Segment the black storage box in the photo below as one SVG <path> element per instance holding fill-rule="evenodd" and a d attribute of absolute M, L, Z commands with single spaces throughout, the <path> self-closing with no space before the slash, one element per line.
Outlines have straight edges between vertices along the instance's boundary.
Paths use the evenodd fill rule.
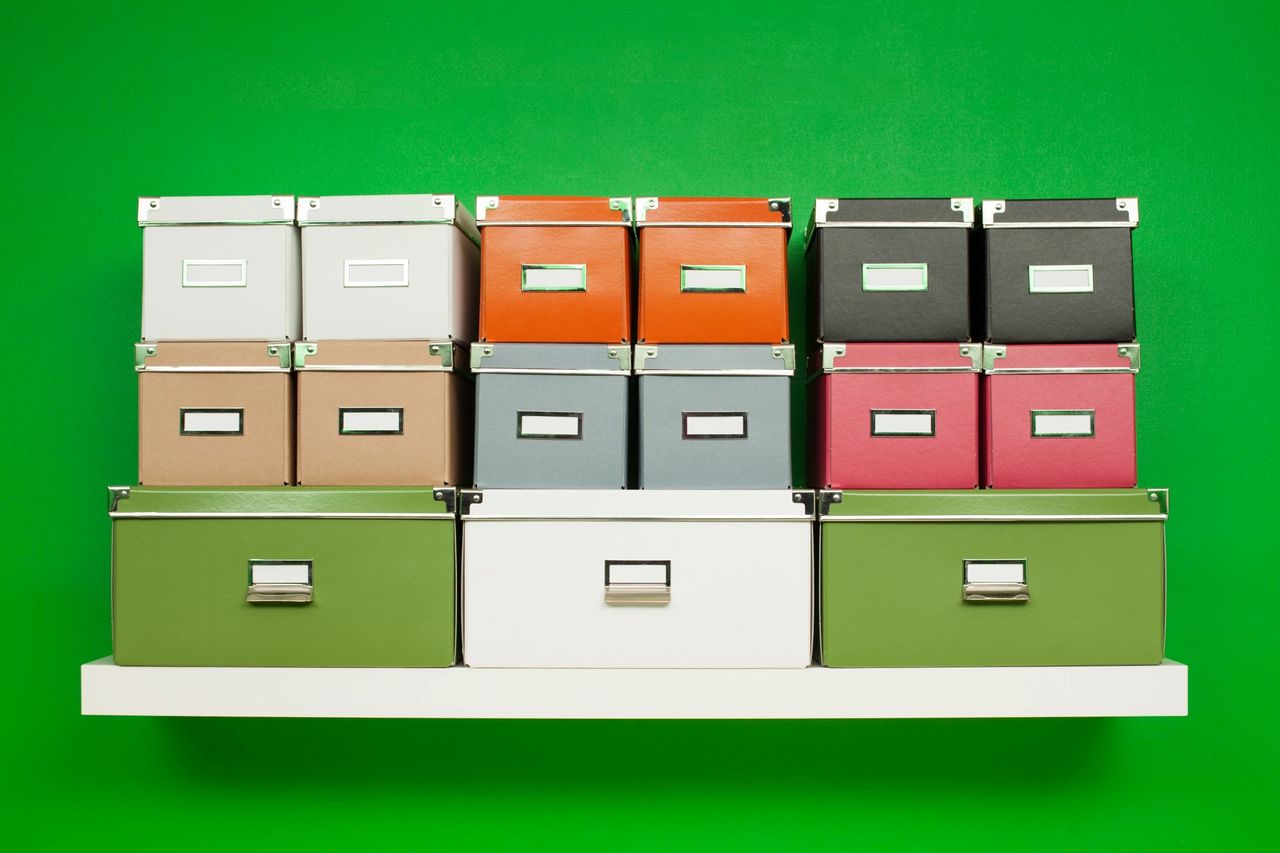
<path fill-rule="evenodd" d="M 986 311 L 985 340 L 1003 343 L 1044 343 L 1129 342 L 1136 340 L 1131 231 L 1139 223 L 1137 198 L 1061 200 L 985 200 L 982 205 L 986 274 Z"/>
<path fill-rule="evenodd" d="M 821 342 L 961 342 L 970 340 L 969 299 L 969 245 L 974 209 L 973 198 L 940 198 L 932 199 L 817 199 L 806 239 L 806 257 L 809 286 L 810 328 Z"/>

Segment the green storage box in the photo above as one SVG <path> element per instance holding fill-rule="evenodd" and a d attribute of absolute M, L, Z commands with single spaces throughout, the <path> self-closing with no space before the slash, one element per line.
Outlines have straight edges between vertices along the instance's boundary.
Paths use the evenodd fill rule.
<path fill-rule="evenodd" d="M 454 663 L 456 652 L 455 490 L 414 488 L 115 488 L 111 489 L 114 657 L 121 665 L 250 666 L 443 667 Z"/>
<path fill-rule="evenodd" d="M 1012 666 L 1157 664 L 1163 658 L 1165 581 L 1164 521 L 1167 515 L 1167 491 L 1147 489 L 1059 491 L 855 491 L 819 493 L 821 645 L 822 663 L 835 667 Z"/>

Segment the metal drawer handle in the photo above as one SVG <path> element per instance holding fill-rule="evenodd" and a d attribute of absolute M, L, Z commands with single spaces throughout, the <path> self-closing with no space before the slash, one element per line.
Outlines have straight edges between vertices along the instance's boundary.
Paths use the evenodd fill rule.
<path fill-rule="evenodd" d="M 964 560 L 963 600 L 967 602 L 1015 603 L 1030 601 L 1026 577 L 1026 560 L 1020 559 L 1013 560 L 1003 559 L 999 560 Z"/>
<path fill-rule="evenodd" d="M 307 604 L 313 602 L 312 563 L 308 560 L 249 560 L 249 582 L 245 602 L 258 604 Z"/>
<path fill-rule="evenodd" d="M 671 561 L 635 560 L 612 560 L 605 563 L 604 603 L 611 606 L 665 606 L 671 603 Z"/>

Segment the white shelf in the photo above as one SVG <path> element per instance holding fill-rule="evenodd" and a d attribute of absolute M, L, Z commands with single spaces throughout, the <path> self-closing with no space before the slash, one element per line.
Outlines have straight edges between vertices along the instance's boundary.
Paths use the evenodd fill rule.
<path fill-rule="evenodd" d="M 83 715 L 242 717 L 492 718 L 894 718 L 1186 716 L 1188 667 L 1170 660 L 1155 666 L 768 670 L 595 670 L 279 668 L 120 667 L 108 657 L 81 666 Z"/>

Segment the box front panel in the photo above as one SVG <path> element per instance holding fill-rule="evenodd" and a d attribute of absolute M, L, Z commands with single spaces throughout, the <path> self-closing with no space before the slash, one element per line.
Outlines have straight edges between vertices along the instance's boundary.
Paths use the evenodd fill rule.
<path fill-rule="evenodd" d="M 640 434 L 640 487 L 655 489 L 756 489 L 789 488 L 791 483 L 789 377 L 733 376 L 667 376 L 652 374 L 639 377 Z"/>
<path fill-rule="evenodd" d="M 631 340 L 630 297 L 630 231 L 622 227 L 554 226 L 490 227 L 484 233 L 481 279 L 480 338 L 485 341 L 514 342 L 613 343 Z"/>
<path fill-rule="evenodd" d="M 809 523 L 520 521 L 464 522 L 464 661 L 474 667 L 801 667 L 809 664 L 811 647 L 811 527 Z"/>
<path fill-rule="evenodd" d="M 987 230 L 987 339 L 1004 343 L 1035 342 L 1128 342 L 1135 338 L 1131 232 L 1126 228 L 1012 228 Z"/>
<path fill-rule="evenodd" d="M 298 480 L 301 485 L 458 485 L 450 455 L 461 427 L 453 407 L 454 384 L 463 380 L 445 372 L 301 372 L 298 377 Z"/>
<path fill-rule="evenodd" d="M 1134 382 L 1133 374 L 1013 374 L 986 376 L 987 436 L 986 459 L 988 487 L 1000 488 L 1122 488 L 1136 485 L 1136 452 Z"/>
<path fill-rule="evenodd" d="M 146 485 L 286 485 L 293 482 L 294 470 L 292 375 L 287 373 L 168 373 L 146 372 L 139 375 L 139 482 Z"/>
<path fill-rule="evenodd" d="M 265 225 L 243 226 L 194 226 L 152 227 L 143 229 L 143 340 L 297 340 L 301 335 L 296 308 L 300 292 L 297 229 L 291 225 Z"/>
<path fill-rule="evenodd" d="M 113 606 L 116 662 L 125 665 L 209 666 L 449 666 L 454 660 L 454 524 L 453 520 L 258 519 L 205 519 L 117 520 L 114 524 Z M 249 603 L 251 580 L 277 591 L 304 571 L 310 565 L 311 602 L 287 601 L 260 594 L 262 601 Z M 262 562 L 252 578 L 251 561 Z"/>
<path fill-rule="evenodd" d="M 376 340 L 469 339 L 468 329 L 456 328 L 452 303 L 456 299 L 453 266 L 457 261 L 456 228 L 447 224 L 420 224 L 416 225 L 371 225 L 309 226 L 303 228 L 303 255 L 304 333 L 309 340 Z"/>
<path fill-rule="evenodd" d="M 1163 529 L 1159 522 L 897 522 L 893 523 L 831 522 L 822 523 L 822 647 L 824 664 L 831 666 L 1026 666 L 1156 664 L 1163 656 L 1164 569 Z M 1025 583 L 1026 600 L 965 600 L 966 560 L 969 564 L 969 581 L 1017 581 L 1005 576 L 1017 571 Z"/>
<path fill-rule="evenodd" d="M 623 488 L 626 484 L 627 456 L 628 387 L 627 376 L 511 374 L 478 374 L 476 378 L 475 457 L 475 483 L 481 488 Z"/>
<path fill-rule="evenodd" d="M 979 418 L 977 374 L 874 373 L 846 373 L 823 376 L 830 405 L 827 410 L 829 447 L 816 449 L 831 459 L 823 488 L 852 489 L 961 489 L 978 487 Z"/>
<path fill-rule="evenodd" d="M 822 246 L 817 285 L 820 304 L 819 336 L 826 341 L 961 341 L 969 339 L 969 297 L 968 242 L 970 235 L 968 229 L 852 228 L 825 228 L 816 232 Z"/>
<path fill-rule="evenodd" d="M 640 230 L 639 340 L 650 343 L 778 343 L 788 341 L 786 231 L 776 228 L 652 227 Z"/>

